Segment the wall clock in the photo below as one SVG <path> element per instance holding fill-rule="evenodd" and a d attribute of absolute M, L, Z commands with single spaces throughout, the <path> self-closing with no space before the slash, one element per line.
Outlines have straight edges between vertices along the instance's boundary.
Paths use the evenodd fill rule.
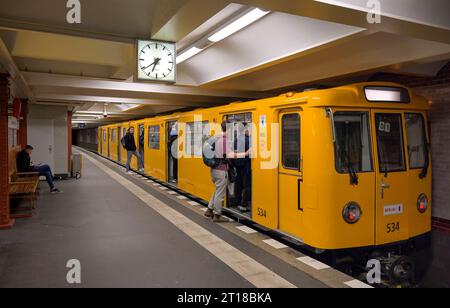
<path fill-rule="evenodd" d="M 176 83 L 176 48 L 175 43 L 150 40 L 137 40 L 137 79 L 145 81 L 159 81 L 172 83 Z"/>

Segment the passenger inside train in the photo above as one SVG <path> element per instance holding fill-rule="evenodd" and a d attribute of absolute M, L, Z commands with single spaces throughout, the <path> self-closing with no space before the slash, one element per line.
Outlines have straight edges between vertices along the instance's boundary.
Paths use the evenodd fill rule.
<path fill-rule="evenodd" d="M 177 138 L 178 140 L 178 124 L 176 121 L 168 122 L 168 149 L 170 149 L 168 152 L 168 167 L 169 183 L 176 185 L 178 181 L 178 159 L 177 155 L 178 143 Z"/>
<path fill-rule="evenodd" d="M 249 113 L 226 116 L 226 120 L 233 124 L 233 136 L 229 136 L 233 139 L 233 149 L 235 153 L 248 153 L 244 158 L 236 158 L 231 161 L 231 168 L 234 168 L 236 176 L 234 183 L 230 183 L 228 189 L 227 208 L 237 210 L 242 214 L 249 216 L 251 215 L 251 204 L 252 190 L 251 186 L 252 182 L 252 174 L 251 155 L 249 154 L 252 150 L 251 128 L 252 114 Z"/>

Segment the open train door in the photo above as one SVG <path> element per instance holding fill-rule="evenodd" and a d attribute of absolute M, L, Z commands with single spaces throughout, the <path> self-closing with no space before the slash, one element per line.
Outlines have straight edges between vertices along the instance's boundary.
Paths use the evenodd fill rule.
<path fill-rule="evenodd" d="M 303 174 L 301 168 L 301 111 L 296 110 L 280 112 L 279 124 L 280 122 L 280 153 L 278 194 L 279 198 L 278 206 L 279 230 L 284 233 L 291 235 L 296 235 L 303 225 L 303 211 L 301 194 L 303 179 Z"/>
<path fill-rule="evenodd" d="M 111 151 L 110 147 L 111 141 L 110 143 L 111 130 L 112 129 L 108 128 L 107 133 L 107 153 L 109 158 L 111 157 L 110 155 L 110 151 Z"/>
<path fill-rule="evenodd" d="M 120 162 L 122 161 L 122 157 L 121 153 L 122 153 L 121 149 L 122 149 L 121 141 L 123 137 L 122 132 L 122 128 L 120 125 L 118 128 L 118 135 L 117 146 L 118 144 L 117 153 L 118 161 Z"/>
<path fill-rule="evenodd" d="M 403 112 L 388 110 L 377 110 L 372 112 L 372 119 L 374 135 L 374 141 L 376 152 L 375 158 L 377 162 L 376 175 L 376 204 L 375 223 L 376 245 L 381 245 L 389 243 L 393 243 L 408 239 L 409 235 L 409 221 L 408 216 L 411 209 L 408 196 L 408 180 L 409 175 L 406 158 L 405 125 Z"/>
<path fill-rule="evenodd" d="M 178 121 L 170 121 L 166 123 L 166 137 L 167 143 L 166 147 L 167 167 L 167 181 L 175 186 L 178 182 L 178 133 L 179 135 L 178 128 Z"/>

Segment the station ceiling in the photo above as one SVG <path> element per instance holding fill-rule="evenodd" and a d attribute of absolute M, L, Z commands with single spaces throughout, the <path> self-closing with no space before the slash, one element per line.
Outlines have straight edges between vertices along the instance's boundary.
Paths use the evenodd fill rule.
<path fill-rule="evenodd" d="M 60 104 L 75 108 L 75 119 L 87 122 L 105 122 L 163 113 L 186 108 L 204 107 L 235 101 L 266 97 L 287 89 L 295 89 L 314 84 L 335 83 L 350 79 L 363 79 L 377 72 L 387 72 L 420 76 L 433 76 L 450 61 L 450 2 L 446 0 L 424 0 L 381 0 L 381 23 L 368 23 L 368 0 L 236 0 L 232 2 L 221 0 L 112 0 L 81 1 L 81 24 L 68 24 L 66 20 L 66 0 L 0 0 L 0 61 L 3 70 L 13 75 L 16 95 L 40 104 Z M 174 85 L 134 82 L 136 38 L 167 40 L 177 42 L 177 50 L 181 52 L 196 44 L 249 7 L 257 7 L 271 12 L 263 18 L 178 65 L 178 82 Z M 105 107 L 110 115 L 107 119 L 100 116 Z"/>

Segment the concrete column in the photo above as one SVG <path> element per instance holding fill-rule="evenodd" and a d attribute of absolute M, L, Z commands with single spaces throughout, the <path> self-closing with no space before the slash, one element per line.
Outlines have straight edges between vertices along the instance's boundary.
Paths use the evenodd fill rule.
<path fill-rule="evenodd" d="M 18 143 L 23 147 L 24 147 L 28 144 L 27 141 L 27 134 L 28 134 L 27 130 L 27 126 L 28 106 L 28 101 L 29 100 L 25 99 L 21 101 L 21 110 L 19 126 L 19 130 Z"/>
<path fill-rule="evenodd" d="M 8 153 L 9 149 L 8 144 L 8 75 L 0 75 L 0 229 L 11 228 L 15 221 L 10 219 L 10 215 L 9 194 Z"/>

